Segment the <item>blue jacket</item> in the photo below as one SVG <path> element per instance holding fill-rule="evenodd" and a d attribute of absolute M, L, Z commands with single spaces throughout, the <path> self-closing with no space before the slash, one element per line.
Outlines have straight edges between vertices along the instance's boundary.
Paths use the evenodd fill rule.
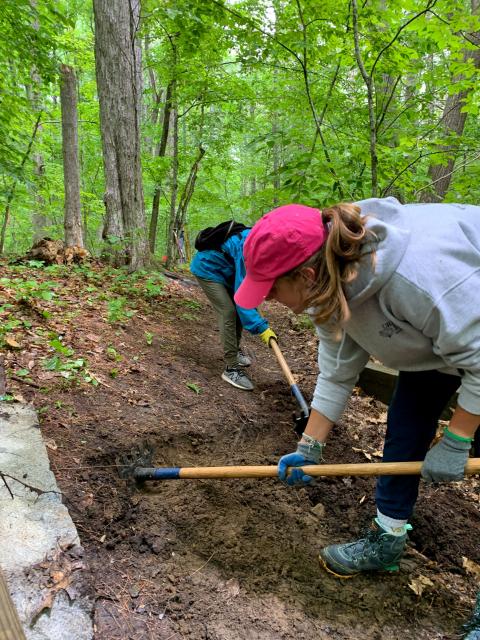
<path fill-rule="evenodd" d="M 220 283 L 234 292 L 238 289 L 246 274 L 243 256 L 243 246 L 250 229 L 246 229 L 240 233 L 230 237 L 221 246 L 221 251 L 213 250 L 198 251 L 195 255 L 190 266 L 191 272 L 199 278 Z M 268 322 L 260 315 L 256 309 L 245 309 L 236 305 L 237 310 L 242 326 L 252 334 L 260 334 L 269 327 Z"/>

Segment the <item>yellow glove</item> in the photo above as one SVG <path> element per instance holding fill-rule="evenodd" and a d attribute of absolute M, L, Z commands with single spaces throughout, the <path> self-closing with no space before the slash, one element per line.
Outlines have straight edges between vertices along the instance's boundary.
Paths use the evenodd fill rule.
<path fill-rule="evenodd" d="M 269 328 L 268 328 L 263 332 L 259 334 L 259 335 L 263 342 L 268 346 L 270 346 L 270 341 L 271 339 L 278 340 L 277 336 L 273 330 Z"/>

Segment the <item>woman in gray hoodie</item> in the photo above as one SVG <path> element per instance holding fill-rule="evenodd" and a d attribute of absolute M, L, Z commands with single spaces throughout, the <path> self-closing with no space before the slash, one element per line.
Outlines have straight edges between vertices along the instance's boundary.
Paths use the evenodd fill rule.
<path fill-rule="evenodd" d="M 298 313 L 307 312 L 312 315 L 320 338 L 318 359 L 320 371 L 313 398 L 310 419 L 295 452 L 283 456 L 279 462 L 279 478 L 291 485 L 307 483 L 313 479 L 300 468 L 287 475 L 287 468 L 319 463 L 329 432 L 342 413 L 360 373 L 371 356 L 400 371 L 388 414 L 383 461 L 423 461 L 422 476 L 426 482 L 448 482 L 462 479 L 476 429 L 480 423 L 480 207 L 454 204 L 401 205 L 394 197 L 333 206 L 322 211 L 301 205 L 289 205 L 273 210 L 257 222 L 244 245 L 246 276 L 235 295 L 235 302 L 245 308 L 256 308 L 264 299 L 276 299 Z M 385 476 L 378 479 L 376 491 L 377 514 L 368 533 L 352 543 L 329 545 L 320 552 L 321 563 L 337 576 L 347 577 L 366 570 L 396 570 L 405 547 L 410 518 L 417 498 L 419 478 L 415 476 Z M 440 441 L 430 448 L 442 411 L 458 388 L 458 405 Z"/>

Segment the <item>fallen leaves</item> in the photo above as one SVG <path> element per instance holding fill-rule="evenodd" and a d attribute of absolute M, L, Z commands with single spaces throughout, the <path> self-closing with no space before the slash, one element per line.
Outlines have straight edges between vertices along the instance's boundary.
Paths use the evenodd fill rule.
<path fill-rule="evenodd" d="M 370 452 L 358 447 L 352 447 L 352 450 L 356 452 L 362 453 L 368 460 L 372 461 L 373 458 L 382 458 L 383 454 L 383 450 L 377 450 Z"/>
<path fill-rule="evenodd" d="M 432 580 L 426 576 L 422 575 L 417 576 L 419 577 L 414 578 L 409 582 L 408 586 L 417 596 L 421 597 L 423 593 L 426 589 L 435 586 Z"/>
<path fill-rule="evenodd" d="M 36 602 L 33 603 L 30 615 L 30 627 L 34 626 L 41 615 L 46 611 L 51 610 L 57 595 L 60 591 L 64 591 L 70 600 L 74 600 L 78 593 L 77 589 L 75 585 L 76 579 L 76 572 L 86 568 L 84 562 L 78 557 L 76 557 L 76 547 L 66 549 L 58 548 L 53 556 L 31 568 L 41 573 L 39 579 L 37 573 L 32 576 L 38 582 L 37 591 L 40 595 Z"/>
<path fill-rule="evenodd" d="M 471 560 L 470 560 L 466 557 L 462 557 L 462 566 L 465 568 L 466 572 L 477 577 L 479 580 L 480 578 L 480 565 Z"/>
<path fill-rule="evenodd" d="M 44 440 L 46 447 L 53 451 L 56 451 L 58 447 L 58 446 L 54 439 L 46 438 Z"/>
<path fill-rule="evenodd" d="M 3 338 L 3 339 L 5 346 L 6 346 L 11 349 L 18 350 L 22 349 L 22 346 L 12 337 L 8 335 Z"/>

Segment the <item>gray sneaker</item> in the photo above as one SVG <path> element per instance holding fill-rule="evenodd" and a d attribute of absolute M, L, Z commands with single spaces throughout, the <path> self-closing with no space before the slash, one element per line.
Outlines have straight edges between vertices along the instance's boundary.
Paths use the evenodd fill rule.
<path fill-rule="evenodd" d="M 251 359 L 240 349 L 239 348 L 237 355 L 237 364 L 242 367 L 249 367 L 252 363 Z"/>
<path fill-rule="evenodd" d="M 345 578 L 351 577 L 363 571 L 395 571 L 399 569 L 398 563 L 405 550 L 407 538 L 407 530 L 411 529 L 411 525 L 406 525 L 404 535 L 396 536 L 386 533 L 374 520 L 371 526 L 364 536 L 358 540 L 350 543 L 331 545 L 324 548 L 320 551 L 319 560 L 326 570 L 338 577 Z"/>
<path fill-rule="evenodd" d="M 254 387 L 253 383 L 247 375 L 241 368 L 237 366 L 238 367 L 227 367 L 222 374 L 221 378 L 235 387 L 244 390 L 248 391 L 252 391 Z"/>

